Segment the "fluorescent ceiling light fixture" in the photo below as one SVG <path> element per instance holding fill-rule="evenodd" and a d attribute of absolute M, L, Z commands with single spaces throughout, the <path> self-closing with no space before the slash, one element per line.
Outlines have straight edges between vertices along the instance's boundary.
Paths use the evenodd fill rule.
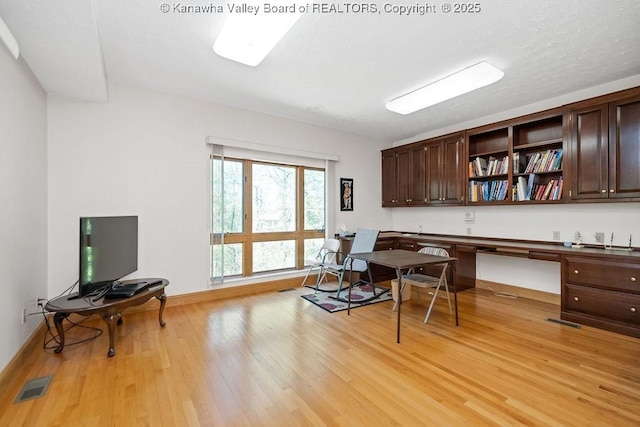
<path fill-rule="evenodd" d="M 503 77 L 504 73 L 486 62 L 481 62 L 410 93 L 388 102 L 385 105 L 388 110 L 403 114 L 409 114 L 416 111 L 436 104 L 493 83 L 499 80 Z"/>
<path fill-rule="evenodd" d="M 257 66 L 283 37 L 302 15 L 294 1 L 286 1 L 273 4 L 269 4 L 270 12 L 265 12 L 265 4 L 261 3 L 254 6 L 250 3 L 242 3 L 248 8 L 254 7 L 255 14 L 248 11 L 240 12 L 232 12 L 223 27 L 213 47 L 214 51 L 221 56 L 251 66 Z"/>
<path fill-rule="evenodd" d="M 2 19 L 0 17 L 0 38 L 4 43 L 15 59 L 18 59 L 19 53 L 19 48 L 18 44 L 16 40 Z"/>

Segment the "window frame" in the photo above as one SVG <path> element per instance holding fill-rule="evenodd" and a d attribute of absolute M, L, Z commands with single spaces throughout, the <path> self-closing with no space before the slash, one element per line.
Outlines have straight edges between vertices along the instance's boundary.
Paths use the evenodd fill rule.
<path fill-rule="evenodd" d="M 242 232 L 223 232 L 224 236 L 219 233 L 215 233 L 210 228 L 210 251 L 213 246 L 219 244 L 241 244 L 243 257 L 242 262 L 242 271 L 241 275 L 223 276 L 223 281 L 227 278 L 253 277 L 281 271 L 296 271 L 304 268 L 304 244 L 307 239 L 325 239 L 328 216 L 328 206 L 326 197 L 327 179 L 327 168 L 271 161 L 261 161 L 243 158 L 220 156 L 211 154 L 210 159 L 211 163 L 215 159 L 226 161 L 243 162 L 243 223 Z M 253 232 L 253 176 L 252 172 L 254 164 L 262 164 L 295 168 L 296 198 L 295 230 L 284 232 Z M 295 267 L 257 272 L 253 273 L 253 242 L 259 242 L 281 241 L 284 240 L 295 240 Z M 304 174 L 305 170 L 323 171 L 324 175 L 324 187 L 323 191 L 324 207 L 324 229 L 304 230 L 305 221 L 304 216 Z M 210 275 L 213 283 L 213 273 L 210 259 Z"/>

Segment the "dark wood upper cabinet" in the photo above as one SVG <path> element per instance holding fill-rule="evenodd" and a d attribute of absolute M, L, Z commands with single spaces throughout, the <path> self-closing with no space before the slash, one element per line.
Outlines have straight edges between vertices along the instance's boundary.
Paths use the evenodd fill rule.
<path fill-rule="evenodd" d="M 570 110 L 571 132 L 570 138 L 571 148 L 571 199 L 582 200 L 615 199 L 640 199 L 640 95 L 607 103 Z"/>
<path fill-rule="evenodd" d="M 568 203 L 575 202 L 640 201 L 640 86 L 548 110 L 382 151 L 382 207 L 411 206 Z"/>
<path fill-rule="evenodd" d="M 382 152 L 382 207 L 390 207 L 397 206 L 398 198 L 398 186 L 397 163 L 397 150 L 386 150 Z"/>
<path fill-rule="evenodd" d="M 397 174 L 398 196 L 398 205 L 405 205 L 410 204 L 411 200 L 412 184 L 412 150 L 402 150 L 397 152 Z"/>
<path fill-rule="evenodd" d="M 424 205 L 426 201 L 425 194 L 425 155 L 423 145 L 415 146 L 411 151 L 411 182 L 406 186 L 410 188 L 409 197 L 410 201 L 409 204 L 414 205 Z"/>
<path fill-rule="evenodd" d="M 382 153 L 382 207 L 425 205 L 425 180 L 424 176 L 425 170 L 425 162 L 423 144 L 413 144 L 398 149 L 384 150 Z"/>
<path fill-rule="evenodd" d="M 570 112 L 571 134 L 571 189 L 570 198 L 576 199 L 608 198 L 608 173 L 607 169 L 608 149 L 608 106 L 604 104 L 575 110 Z"/>
<path fill-rule="evenodd" d="M 454 135 L 427 140 L 382 152 L 382 179 L 383 207 L 404 206 L 419 206 L 445 204 L 462 204 L 462 173 L 460 160 L 463 154 L 464 133 L 459 133 Z"/>
<path fill-rule="evenodd" d="M 425 181 L 424 177 L 425 169 L 425 162 L 423 146 L 422 144 L 407 146 L 397 152 L 398 186 L 398 206 L 413 206 L 425 204 Z"/>
<path fill-rule="evenodd" d="M 464 136 L 462 133 L 432 140 L 425 145 L 426 171 L 426 203 L 434 205 L 441 204 L 462 204 L 464 201 L 462 195 L 462 180 L 461 159 L 463 151 Z"/>
<path fill-rule="evenodd" d="M 609 198 L 640 198 L 640 96 L 609 103 Z"/>
<path fill-rule="evenodd" d="M 428 203 L 438 203 L 442 200 L 441 191 L 442 184 L 441 181 L 442 174 L 443 148 L 441 141 L 437 141 L 428 144 L 424 147 L 426 163 L 425 165 L 426 173 L 426 197 Z"/>

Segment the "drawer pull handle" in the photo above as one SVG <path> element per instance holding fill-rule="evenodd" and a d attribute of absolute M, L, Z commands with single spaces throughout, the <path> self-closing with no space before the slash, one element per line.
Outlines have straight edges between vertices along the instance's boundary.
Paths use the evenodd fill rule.
<path fill-rule="evenodd" d="M 637 309 L 634 307 L 632 307 L 631 310 L 632 313 L 636 313 Z"/>
<path fill-rule="evenodd" d="M 635 277 L 631 277 L 631 281 L 634 282 L 638 281 L 637 280 L 637 278 Z"/>
<path fill-rule="evenodd" d="M 579 299 L 576 295 L 576 297 L 574 297 L 574 301 L 579 301 Z"/>
<path fill-rule="evenodd" d="M 579 270 L 575 269 L 577 270 L 574 270 L 574 274 L 579 274 Z"/>

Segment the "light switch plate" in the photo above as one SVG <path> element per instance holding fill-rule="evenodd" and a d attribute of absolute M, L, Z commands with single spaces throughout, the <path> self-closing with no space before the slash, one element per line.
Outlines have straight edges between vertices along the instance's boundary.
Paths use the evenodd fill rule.
<path fill-rule="evenodd" d="M 465 223 L 471 223 L 469 224 L 475 223 L 475 212 L 473 211 L 466 211 L 465 214 Z"/>

